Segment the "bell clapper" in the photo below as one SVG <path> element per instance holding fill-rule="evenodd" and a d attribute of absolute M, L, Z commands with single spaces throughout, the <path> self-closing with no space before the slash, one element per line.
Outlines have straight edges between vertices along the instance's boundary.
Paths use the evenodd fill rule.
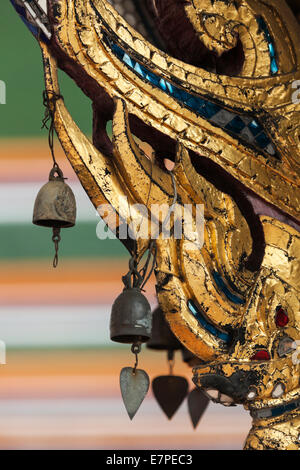
<path fill-rule="evenodd" d="M 58 258 L 59 242 L 61 241 L 60 232 L 60 228 L 53 228 L 53 233 L 52 240 L 54 243 L 55 249 L 55 253 L 53 261 L 53 267 L 56 268 L 58 263 Z"/>

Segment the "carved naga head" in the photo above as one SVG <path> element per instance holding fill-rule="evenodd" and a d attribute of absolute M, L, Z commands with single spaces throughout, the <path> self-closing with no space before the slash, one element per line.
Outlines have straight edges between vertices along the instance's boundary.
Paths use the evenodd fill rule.
<path fill-rule="evenodd" d="M 300 336 L 300 118 L 300 102 L 297 98 L 297 88 L 300 84 L 300 61 L 299 24 L 286 2 L 275 0 L 150 0 L 147 9 L 157 35 L 149 41 L 126 22 L 107 0 L 48 0 L 48 12 L 42 29 L 35 27 L 43 53 L 47 93 L 58 95 L 57 66 L 69 74 L 93 103 L 93 144 L 76 125 L 61 98 L 56 102 L 55 119 L 56 131 L 67 156 L 95 207 L 105 203 L 111 205 L 111 214 L 117 214 L 120 225 L 138 216 L 134 204 L 143 204 L 151 212 L 152 205 L 173 204 L 175 184 L 178 206 L 204 204 L 204 244 L 199 248 L 185 233 L 179 240 L 173 236 L 156 239 L 157 255 L 156 279 L 158 299 L 172 330 L 184 346 L 200 359 L 194 370 L 194 382 L 209 394 L 212 399 L 227 406 L 241 403 L 251 410 L 255 423 L 246 444 L 246 448 L 296 448 L 299 443 L 299 362 L 296 349 Z M 151 161 L 139 146 L 140 140 L 150 144 L 155 154 Z M 171 175 L 164 166 L 164 158 L 175 162 Z M 149 244 L 149 240 L 137 240 L 142 253 Z M 113 136 L 111 140 L 106 131 L 107 123 L 112 120 Z M 21 0 L 11 0 L 23 17 Z M 161 49 L 152 44 L 159 37 Z"/>

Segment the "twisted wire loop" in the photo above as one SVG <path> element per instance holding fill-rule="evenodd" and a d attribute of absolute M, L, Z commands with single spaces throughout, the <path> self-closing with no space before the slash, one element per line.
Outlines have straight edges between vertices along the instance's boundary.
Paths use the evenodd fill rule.
<path fill-rule="evenodd" d="M 53 233 L 52 240 L 54 243 L 55 249 L 55 253 L 53 261 L 53 267 L 56 268 L 58 264 L 58 260 L 59 242 L 61 241 L 60 232 L 60 228 L 53 228 Z"/>
<path fill-rule="evenodd" d="M 141 344 L 139 343 L 134 343 L 133 345 L 132 343 L 131 350 L 132 352 L 135 356 L 135 364 L 132 372 L 134 376 L 135 375 L 138 364 L 138 355 L 141 351 Z"/>
<path fill-rule="evenodd" d="M 42 129 L 46 128 L 49 132 L 48 133 L 48 142 L 52 157 L 53 161 L 53 168 L 59 169 L 59 166 L 56 160 L 54 150 L 54 136 L 55 128 L 54 124 L 56 108 L 56 104 L 59 99 L 64 99 L 63 96 L 54 92 L 47 92 L 45 89 L 43 92 L 43 105 L 45 106 L 45 110 L 44 117 L 42 121 Z"/>

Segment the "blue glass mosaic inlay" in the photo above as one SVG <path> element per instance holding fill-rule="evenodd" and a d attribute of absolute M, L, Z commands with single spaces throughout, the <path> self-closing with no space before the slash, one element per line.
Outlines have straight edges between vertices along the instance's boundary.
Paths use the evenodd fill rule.
<path fill-rule="evenodd" d="M 225 294 L 228 299 L 229 300 L 236 304 L 237 304 L 241 305 L 245 303 L 244 299 L 243 299 L 232 293 L 228 287 L 227 286 L 221 275 L 216 271 L 215 270 L 212 274 L 215 282 L 220 290 Z"/>
<path fill-rule="evenodd" d="M 261 16 L 257 18 L 257 21 L 261 32 L 262 30 L 268 43 L 268 47 L 271 61 L 270 70 L 271 70 L 271 74 L 274 75 L 278 73 L 279 69 L 277 61 L 275 48 L 273 40 L 266 24 L 264 19 Z"/>
<path fill-rule="evenodd" d="M 246 141 L 271 155 L 275 155 L 276 151 L 271 141 L 258 121 L 249 115 L 239 115 L 212 102 L 197 95 L 192 94 L 183 89 L 171 83 L 147 69 L 144 65 L 133 58 L 129 53 L 124 51 L 121 47 L 111 40 L 104 33 L 104 38 L 107 44 L 112 50 L 116 56 L 138 75 L 156 87 L 160 89 L 189 108 L 201 117 L 222 128 L 232 135 Z"/>
<path fill-rule="evenodd" d="M 192 300 L 188 300 L 187 304 L 190 311 L 197 320 L 202 327 L 216 337 L 229 344 L 230 338 L 229 334 L 222 331 L 213 325 L 205 318 Z"/>

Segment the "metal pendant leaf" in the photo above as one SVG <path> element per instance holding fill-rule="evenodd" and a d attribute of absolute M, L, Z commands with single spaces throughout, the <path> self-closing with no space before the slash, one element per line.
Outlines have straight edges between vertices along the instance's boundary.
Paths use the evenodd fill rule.
<path fill-rule="evenodd" d="M 128 414 L 131 420 L 132 420 L 138 410 L 144 399 L 148 391 L 150 382 L 148 375 L 145 371 L 137 368 L 134 374 L 134 368 L 126 367 L 121 370 L 120 377 L 120 384 L 121 392 L 124 404 Z"/>
<path fill-rule="evenodd" d="M 208 405 L 210 400 L 209 399 L 200 389 L 194 388 L 190 393 L 188 397 L 188 406 L 189 414 L 191 418 L 194 429 L 196 429 L 197 426 L 206 409 Z"/>
<path fill-rule="evenodd" d="M 171 419 L 180 406 L 187 395 L 188 391 L 188 382 L 184 377 L 169 375 L 167 376 L 160 376 L 155 378 L 152 383 L 152 387 L 154 395 L 157 401 L 164 412 L 169 419 Z"/>

